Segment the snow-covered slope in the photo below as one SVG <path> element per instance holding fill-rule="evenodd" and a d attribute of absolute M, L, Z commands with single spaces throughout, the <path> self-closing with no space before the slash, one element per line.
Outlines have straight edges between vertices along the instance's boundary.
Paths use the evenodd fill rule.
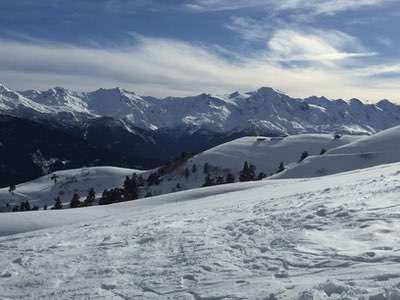
<path fill-rule="evenodd" d="M 375 104 L 365 104 L 355 98 L 348 101 L 340 100 L 329 100 L 323 97 L 312 97 L 304 99 L 295 99 L 271 88 L 263 87 L 254 92 L 242 93 L 237 92 L 227 95 L 216 95 L 204 94 L 188 97 L 167 97 L 162 99 L 151 97 L 144 97 L 120 88 L 108 89 L 100 89 L 96 91 L 78 93 L 59 88 L 51 89 L 45 92 L 31 91 L 21 92 L 24 96 L 49 109 L 60 113 L 61 111 L 86 113 L 90 116 L 105 116 L 123 120 L 131 125 L 148 130 L 179 128 L 190 128 L 188 132 L 198 129 L 205 129 L 220 133 L 239 132 L 245 130 L 267 134 L 284 134 L 332 132 L 338 130 L 343 132 L 361 134 L 372 133 L 395 126 L 400 124 L 400 107 L 385 99 Z"/>
<path fill-rule="evenodd" d="M 43 229 L 39 231 L 0 237 L 0 299 L 73 299 L 77 298 L 134 299 L 345 299 L 394 300 L 400 297 L 399 251 L 400 207 L 398 201 L 398 186 L 400 182 L 400 163 L 325 177 L 296 180 L 267 180 L 262 182 L 227 185 L 184 192 L 103 207 L 96 207 L 71 210 L 0 214 L 0 234 L 5 234 Z"/>
<path fill-rule="evenodd" d="M 7 113 L 14 113 L 24 115 L 27 113 L 51 113 L 52 111 L 48 107 L 39 104 L 25 97 L 21 94 L 10 89 L 5 86 L 0 84 L 0 111 Z"/>
<path fill-rule="evenodd" d="M 276 173 L 282 161 L 286 166 L 296 165 L 300 158 L 302 153 L 306 151 L 311 155 L 315 155 L 320 153 L 322 149 L 328 150 L 337 147 L 362 139 L 364 137 L 344 135 L 339 139 L 335 139 L 333 135 L 325 134 L 303 134 L 279 138 L 260 137 L 244 137 L 218 146 L 203 152 L 191 158 L 184 163 L 179 165 L 172 171 L 161 177 L 162 181 L 159 185 L 149 187 L 149 191 L 154 195 L 158 195 L 173 192 L 201 187 L 205 182 L 205 178 L 208 174 L 211 178 L 216 178 L 221 175 L 225 180 L 227 175 L 231 174 L 235 177 L 235 181 L 238 181 L 240 172 L 243 168 L 245 161 L 256 166 L 256 175 L 262 172 L 267 176 Z M 209 170 L 206 175 L 203 170 L 205 163 L 209 165 Z M 192 172 L 195 165 L 196 172 Z"/>
<path fill-rule="evenodd" d="M 30 90 L 21 92 L 20 93 L 27 98 L 31 99 L 35 102 L 39 104 L 47 106 L 57 112 L 69 112 L 90 113 L 87 107 L 89 105 L 84 101 L 82 99 L 83 95 L 81 93 L 73 92 L 63 88 L 57 87 L 52 89 L 45 91 Z"/>
<path fill-rule="evenodd" d="M 209 173 L 211 177 L 221 176 L 225 178 L 228 173 L 234 175 L 237 182 L 245 161 L 256 166 L 257 174 L 261 172 L 270 175 L 276 172 L 281 161 L 286 165 L 297 164 L 302 152 L 306 151 L 311 155 L 320 153 L 321 149 L 328 150 L 363 138 L 358 136 L 343 136 L 339 139 L 335 139 L 333 135 L 323 134 L 305 134 L 281 138 L 253 137 L 241 138 L 221 145 L 196 155 L 168 172 L 161 178 L 160 185 L 146 186 L 141 196 L 149 192 L 153 195 L 158 195 L 200 187 L 204 184 L 205 176 L 203 169 L 205 163 L 209 163 Z M 153 171 L 144 171 L 104 167 L 104 168 L 97 167 L 55 172 L 59 178 L 55 184 L 52 179 L 53 174 L 48 175 L 26 183 L 18 185 L 13 196 L 8 192 L 8 188 L 0 189 L 0 208 L 8 204 L 12 207 L 27 199 L 31 205 L 38 205 L 41 209 L 44 205 L 52 206 L 56 197 L 60 195 L 63 201 L 68 204 L 74 192 L 78 193 L 82 197 L 86 196 L 88 189 L 92 187 L 99 194 L 105 189 L 120 187 L 126 175 L 130 177 L 133 173 L 142 174 L 145 178 Z M 185 176 L 186 167 L 190 171 L 189 176 Z M 194 164 L 198 170 L 192 173 Z"/>
<path fill-rule="evenodd" d="M 344 135 L 339 139 L 335 139 L 334 135 L 324 134 L 302 134 L 279 138 L 259 137 L 245 137 L 218 146 L 197 155 L 188 162 L 189 165 L 194 164 L 202 166 L 206 163 L 222 169 L 230 169 L 231 172 L 237 174 L 242 170 L 245 160 L 256 166 L 258 172 L 263 172 L 267 174 L 271 174 L 277 171 L 280 162 L 284 162 L 285 165 L 296 162 L 300 159 L 302 152 L 306 151 L 311 155 L 315 155 L 320 153 L 322 149 L 328 150 L 360 140 L 362 137 L 356 136 Z"/>
<path fill-rule="evenodd" d="M 398 149 L 400 149 L 400 125 L 368 137 L 365 137 L 356 141 L 334 149 L 323 155 L 309 157 L 300 164 L 289 168 L 284 172 L 276 176 L 276 178 L 298 178 L 322 176 L 342 172 L 370 167 L 400 161 L 400 153 Z"/>
<path fill-rule="evenodd" d="M 60 171 L 44 176 L 32 181 L 25 183 L 16 186 L 16 190 L 11 194 L 8 188 L 0 189 L 0 207 L 4 207 L 7 203 L 12 206 L 18 205 L 22 201 L 28 200 L 32 206 L 37 206 L 41 208 L 45 205 L 50 206 L 54 205 L 54 201 L 57 196 L 60 196 L 62 201 L 67 205 L 75 192 L 82 197 L 86 196 L 90 188 L 93 188 L 97 194 L 102 194 L 103 190 L 122 186 L 126 176 L 131 176 L 135 173 L 140 175 L 143 171 L 132 169 L 127 169 L 111 167 L 90 167 L 79 169 Z"/>

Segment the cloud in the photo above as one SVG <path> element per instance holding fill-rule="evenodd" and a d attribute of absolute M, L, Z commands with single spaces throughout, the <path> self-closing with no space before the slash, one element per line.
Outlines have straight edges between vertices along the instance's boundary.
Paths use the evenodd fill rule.
<path fill-rule="evenodd" d="M 341 11 L 352 10 L 368 7 L 379 6 L 390 1 L 386 0 L 284 0 L 279 2 L 280 3 L 278 7 L 280 9 L 298 9 L 309 10 L 317 14 L 333 14 Z"/>
<path fill-rule="evenodd" d="M 184 9 L 195 12 L 214 11 L 233 10 L 253 7 L 264 6 L 267 2 L 264 0 L 238 0 L 234 1 L 226 0 L 195 0 L 191 1 L 187 1 L 182 5 Z"/>
<path fill-rule="evenodd" d="M 291 95 L 301 97 L 317 94 L 332 97 L 360 97 L 366 99 L 392 98 L 397 96 L 398 82 L 376 77 L 379 66 L 360 67 L 362 57 L 369 54 L 356 39 L 343 33 L 330 31 L 326 32 L 319 31 L 303 32 L 284 30 L 274 32 L 264 51 L 247 55 L 232 55 L 227 59 L 222 48 L 196 45 L 178 40 L 142 37 L 137 37 L 136 42 L 129 47 L 106 49 L 83 47 L 62 44 L 23 42 L 0 40 L 0 81 L 16 89 L 37 88 L 47 88 L 51 86 L 63 86 L 74 89 L 83 90 L 95 89 L 101 87 L 120 86 L 134 90 L 141 94 L 160 96 L 173 95 L 190 95 L 204 92 L 225 93 L 237 90 L 245 91 L 257 89 L 262 86 L 271 86 L 287 92 Z"/>
<path fill-rule="evenodd" d="M 362 57 L 367 57 L 377 55 L 373 52 L 367 52 L 362 44 L 355 38 L 342 32 L 336 31 L 330 31 L 312 30 L 309 32 L 301 32 L 288 29 L 276 31 L 268 43 L 268 46 L 271 51 L 270 55 L 272 59 L 283 62 L 301 62 L 316 63 L 327 66 L 336 66 L 336 62 L 345 61 L 351 58 Z"/>
<path fill-rule="evenodd" d="M 383 46 L 389 48 L 387 47 L 392 47 L 393 45 L 393 41 L 389 38 L 381 36 L 379 37 L 377 37 L 377 42 Z"/>
<path fill-rule="evenodd" d="M 266 10 L 303 10 L 318 14 L 334 14 L 341 11 L 352 10 L 362 8 L 383 5 L 391 0 L 238 0 L 234 1 L 230 0 L 191 0 L 184 3 L 183 7 L 188 10 L 195 12 L 215 11 L 234 10 L 247 8 L 262 7 Z"/>
<path fill-rule="evenodd" d="M 230 22 L 224 26 L 226 28 L 237 33 L 246 41 L 265 41 L 271 33 L 273 26 L 274 20 L 270 20 L 266 21 L 262 20 L 256 20 L 252 18 L 246 17 L 232 17 Z"/>

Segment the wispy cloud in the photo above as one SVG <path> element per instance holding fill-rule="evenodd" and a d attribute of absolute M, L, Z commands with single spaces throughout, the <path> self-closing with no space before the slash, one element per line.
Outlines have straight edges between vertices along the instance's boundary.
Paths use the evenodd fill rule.
<path fill-rule="evenodd" d="M 274 32 L 264 51 L 248 55 L 231 55 L 231 59 L 226 59 L 222 48 L 206 47 L 177 40 L 154 38 L 137 37 L 136 43 L 132 46 L 119 49 L 104 49 L 47 43 L 18 42 L 4 40 L 0 41 L 0 80 L 14 88 L 45 88 L 56 85 L 82 90 L 93 89 L 103 86 L 117 85 L 132 89 L 142 94 L 164 95 L 187 95 L 203 92 L 224 93 L 239 89 L 243 91 L 253 90 L 262 86 L 271 86 L 286 91 L 293 96 L 324 95 L 332 97 L 359 97 L 370 99 L 397 97 L 397 83 L 376 76 L 381 66 L 369 66 L 363 69 L 357 61 L 364 56 L 373 54 L 365 50 L 357 39 L 343 33 L 331 31 L 327 32 L 318 31 L 302 32 L 283 30 Z M 396 70 L 387 68 L 386 72 L 392 73 Z M 298 65 L 298 61 L 302 61 L 303 65 Z"/>
<path fill-rule="evenodd" d="M 341 11 L 381 5 L 391 0 L 278 0 L 238 0 L 234 1 L 230 0 L 191 0 L 184 3 L 183 7 L 194 12 L 214 11 L 227 10 L 233 10 L 256 7 L 263 7 L 267 10 L 294 10 L 292 9 L 301 10 L 306 10 L 318 14 L 333 14 Z"/>
<path fill-rule="evenodd" d="M 278 7 L 280 9 L 296 9 L 309 10 L 317 14 L 333 14 L 341 11 L 352 10 L 361 8 L 379 6 L 390 1 L 386 0 L 284 0 L 279 2 Z"/>
<path fill-rule="evenodd" d="M 187 1 L 183 3 L 182 7 L 190 11 L 197 12 L 212 11 L 233 10 L 246 8 L 253 7 L 263 6 L 267 4 L 268 0 L 238 0 L 234 1 L 226 0 L 190 0 L 192 1 Z"/>
<path fill-rule="evenodd" d="M 289 29 L 277 30 L 268 42 L 268 46 L 271 51 L 270 56 L 272 59 L 283 62 L 306 62 L 314 64 L 317 63 L 326 66 L 336 66 L 337 62 L 349 60 L 350 58 L 376 56 L 376 52 L 368 52 L 362 44 L 355 38 L 342 32 L 334 31 L 310 30 L 309 32 L 303 31 L 297 31 Z"/>
<path fill-rule="evenodd" d="M 226 28 L 240 35 L 244 40 L 249 41 L 265 41 L 271 34 L 272 28 L 275 22 L 272 20 L 265 21 L 264 19 L 260 21 L 261 20 L 256 20 L 252 18 L 246 17 L 232 17 L 230 22 L 225 25 Z"/>

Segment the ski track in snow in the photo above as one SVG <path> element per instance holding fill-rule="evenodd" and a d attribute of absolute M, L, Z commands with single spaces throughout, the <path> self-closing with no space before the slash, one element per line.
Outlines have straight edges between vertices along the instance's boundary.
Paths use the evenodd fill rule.
<path fill-rule="evenodd" d="M 186 192 L 116 205 L 109 213 L 94 220 L 2 237 L 0 241 L 0 299 L 213 299 L 368 299 L 373 300 L 400 299 L 400 204 L 398 198 L 400 187 L 400 163 L 320 178 L 295 180 L 272 180 L 204 189 L 204 197 L 189 201 L 191 192 Z M 212 191 L 220 194 L 212 195 L 206 191 Z M 15 216 L 23 217 L 22 213 Z"/>

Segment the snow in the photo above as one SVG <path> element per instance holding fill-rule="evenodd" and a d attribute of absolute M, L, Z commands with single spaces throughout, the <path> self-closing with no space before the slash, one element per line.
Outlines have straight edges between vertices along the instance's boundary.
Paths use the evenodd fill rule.
<path fill-rule="evenodd" d="M 18 110 L 20 109 L 24 111 L 35 111 L 39 113 L 49 113 L 52 111 L 45 106 L 39 104 L 4 86 L 0 84 L 0 110 L 7 112 L 14 110 Z"/>
<path fill-rule="evenodd" d="M 218 96 L 204 93 L 199 95 L 187 97 L 172 97 L 158 98 L 138 95 L 133 92 L 118 88 L 102 89 L 92 92 L 75 92 L 60 88 L 56 88 L 45 91 L 28 91 L 17 93 L 3 87 L 22 99 L 19 109 L 27 107 L 41 113 L 59 114 L 63 112 L 73 113 L 77 119 L 104 116 L 123 120 L 133 126 L 148 130 L 186 128 L 205 129 L 215 132 L 228 134 L 245 130 L 270 134 L 329 133 L 338 130 L 345 133 L 358 134 L 371 134 L 400 124 L 399 114 L 400 110 L 399 106 L 386 100 L 382 100 L 376 104 L 363 104 L 360 100 L 352 99 L 348 101 L 340 100 L 329 100 L 325 98 L 312 97 L 305 99 L 292 98 L 274 89 L 263 87 L 254 92 L 242 93 L 236 92 L 229 95 Z M 8 112 L 16 107 L 12 105 L 12 95 L 7 92 L 2 95 L 0 89 L 0 110 Z"/>
<path fill-rule="evenodd" d="M 307 151 L 311 155 L 320 153 L 321 149 L 331 149 L 361 139 L 361 137 L 355 136 L 344 136 L 340 139 L 334 139 L 333 135 L 325 134 L 305 134 L 285 137 L 277 137 L 273 138 L 258 136 L 240 138 L 205 151 L 195 156 L 166 175 L 162 177 L 162 181 L 159 185 L 150 187 L 149 189 L 153 195 L 159 195 L 167 193 L 191 189 L 200 187 L 204 184 L 206 175 L 203 171 L 204 164 L 209 163 L 209 175 L 213 178 L 220 176 L 225 178 L 229 172 L 238 180 L 245 161 L 256 166 L 256 174 L 262 172 L 268 175 L 274 174 L 282 161 L 287 165 L 297 164 L 303 151 Z M 197 166 L 197 172 L 191 172 L 193 165 Z M 186 167 L 189 171 L 189 176 L 185 177 L 185 171 Z M 178 183 L 181 188 L 175 188 Z"/>
<path fill-rule="evenodd" d="M 400 154 L 398 150 L 400 147 L 400 125 L 380 132 L 372 136 L 361 138 L 351 143 L 335 148 L 323 155 L 309 157 L 300 164 L 290 167 L 283 173 L 274 177 L 276 178 L 296 178 L 313 177 L 338 173 L 343 172 L 396 162 L 400 162 Z"/>
<path fill-rule="evenodd" d="M 195 164 L 199 166 L 203 166 L 207 162 L 211 165 L 222 169 L 227 168 L 237 174 L 242 170 L 244 162 L 247 161 L 257 167 L 257 171 L 269 174 L 276 172 L 280 163 L 290 164 L 299 160 L 302 152 L 306 151 L 311 155 L 319 154 L 322 149 L 328 150 L 334 148 L 359 140 L 360 137 L 346 135 L 339 139 L 335 139 L 333 135 L 325 134 L 302 134 L 285 137 L 278 137 L 274 138 L 266 137 L 245 137 L 223 144 L 201 153 L 189 161 L 188 164 Z"/>
<path fill-rule="evenodd" d="M 144 173 L 144 171 L 133 169 L 128 169 L 112 167 L 89 167 L 84 168 L 55 172 L 29 182 L 17 185 L 14 193 L 10 194 L 8 188 L 0 189 L 0 200 L 1 206 L 5 206 L 6 202 L 12 205 L 17 205 L 22 201 L 28 200 L 33 208 L 35 205 L 41 208 L 45 205 L 51 207 L 54 203 L 55 197 L 60 196 L 62 201 L 67 205 L 70 201 L 74 193 L 78 193 L 82 197 L 86 196 L 90 188 L 93 188 L 97 194 L 102 194 L 103 190 L 122 186 L 126 176 L 132 176 L 133 173 L 140 174 Z M 57 177 L 57 183 L 52 178 L 55 173 Z"/>
<path fill-rule="evenodd" d="M 90 112 L 87 107 L 89 105 L 84 101 L 82 99 L 83 94 L 75 92 L 70 91 L 66 89 L 60 87 L 56 87 L 43 92 L 34 90 L 31 90 L 20 92 L 21 94 L 39 104 L 44 105 L 51 108 L 55 112 L 72 112 L 85 113 L 89 114 Z"/>
<path fill-rule="evenodd" d="M 245 161 L 257 166 L 257 173 L 263 172 L 269 175 L 275 173 L 281 161 L 287 164 L 296 164 L 302 152 L 307 151 L 311 154 L 319 154 L 323 148 L 328 150 L 361 139 L 361 137 L 353 136 L 344 136 L 340 139 L 334 139 L 333 135 L 325 134 L 305 134 L 280 138 L 258 137 L 245 137 L 221 145 L 201 153 L 190 159 L 185 163 L 163 177 L 162 182 L 158 185 L 147 188 L 154 195 L 158 195 L 201 187 L 204 183 L 203 164 L 209 163 L 212 175 L 224 177 L 231 172 L 237 179 Z M 93 187 L 98 195 L 105 189 L 120 187 L 126 176 L 130 176 L 134 173 L 141 174 L 146 177 L 152 170 L 144 171 L 106 167 L 98 167 L 56 172 L 58 179 L 56 185 L 52 179 L 54 173 L 26 183 L 18 185 L 12 196 L 6 188 L 0 189 L 0 207 L 4 207 L 7 203 L 12 206 L 19 205 L 21 201 L 28 200 L 32 206 L 36 205 L 41 208 L 45 205 L 51 207 L 54 203 L 54 199 L 60 195 L 62 200 L 67 205 L 75 192 L 82 197 L 86 196 L 89 188 Z M 194 163 L 199 171 L 190 174 L 189 178 L 185 177 L 185 168 L 191 170 Z M 175 188 L 179 182 L 180 188 Z M 140 195 L 146 195 L 147 190 Z"/>
<path fill-rule="evenodd" d="M 0 214 L 0 234 L 18 233 L 0 238 L 0 299 L 137 299 L 386 299 L 400 299 L 399 251 L 400 207 L 398 201 L 400 181 L 400 163 L 322 177 L 305 179 L 267 180 L 259 182 L 233 184 L 188 191 L 108 206 L 59 211 L 47 211 Z"/>

